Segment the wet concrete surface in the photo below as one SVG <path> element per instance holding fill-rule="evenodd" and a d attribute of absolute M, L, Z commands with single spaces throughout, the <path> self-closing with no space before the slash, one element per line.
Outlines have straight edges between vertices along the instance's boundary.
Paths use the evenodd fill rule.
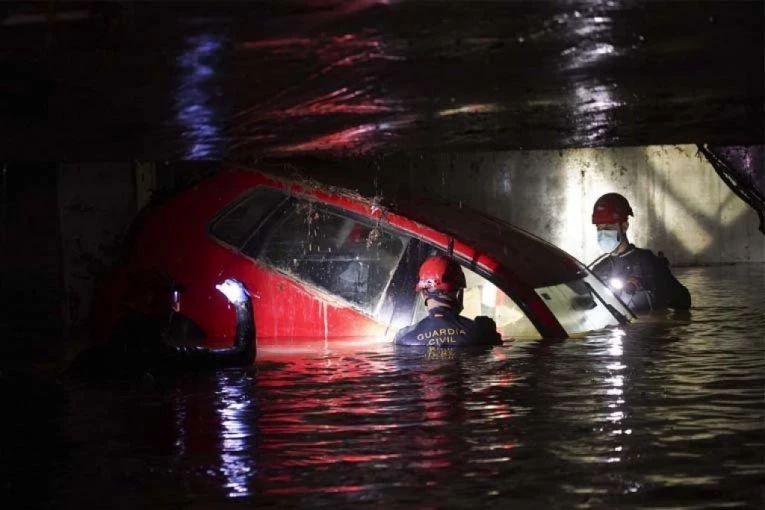
<path fill-rule="evenodd" d="M 235 159 L 246 162 L 266 154 L 343 153 L 407 150 L 496 150 L 687 143 L 745 145 L 762 143 L 765 53 L 764 18 L 761 1 L 708 1 L 700 2 L 562 1 L 538 2 L 399 0 L 308 0 L 248 2 L 124 2 L 8 3 L 0 13 L 0 61 L 7 73 L 0 90 L 5 97 L 0 112 L 0 153 L 7 160 Z"/>
<path fill-rule="evenodd" d="M 203 372 L 172 378 L 141 378 L 108 382 L 46 379 L 6 370 L 0 376 L 0 396 L 5 407 L 0 425 L 0 499 L 11 508 L 341 508 L 369 504 L 385 508 L 761 508 L 763 504 L 765 390 L 764 327 L 760 304 L 765 296 L 765 265 L 749 265 L 674 269 L 693 294 L 694 304 L 689 317 L 639 323 L 628 327 L 561 342 L 514 342 L 484 352 L 449 355 L 401 353 L 389 346 L 354 351 L 262 356 L 251 369 Z"/>

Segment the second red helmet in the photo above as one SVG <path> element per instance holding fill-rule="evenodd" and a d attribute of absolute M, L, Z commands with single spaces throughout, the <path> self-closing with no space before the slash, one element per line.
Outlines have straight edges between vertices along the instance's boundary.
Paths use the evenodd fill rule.
<path fill-rule="evenodd" d="M 592 219 L 592 224 L 606 224 L 621 223 L 627 221 L 629 216 L 634 214 L 629 203 L 625 197 L 617 193 L 607 193 L 598 198 L 594 205 Z"/>
<path fill-rule="evenodd" d="M 419 279 L 415 289 L 418 291 L 457 291 L 466 287 L 466 282 L 464 274 L 460 265 L 454 260 L 443 255 L 434 255 L 426 259 L 419 268 Z"/>

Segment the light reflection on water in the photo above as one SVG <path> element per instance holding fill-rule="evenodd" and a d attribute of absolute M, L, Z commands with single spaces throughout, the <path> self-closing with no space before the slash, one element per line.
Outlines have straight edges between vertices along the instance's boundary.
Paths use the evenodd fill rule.
<path fill-rule="evenodd" d="M 214 110 L 211 105 L 215 99 L 211 91 L 221 64 L 221 55 L 224 49 L 224 41 L 222 36 L 210 33 L 188 36 L 184 41 L 184 51 L 176 58 L 176 64 L 179 69 L 179 81 L 175 94 L 176 120 L 181 126 L 186 149 L 183 159 L 210 159 L 217 155 L 220 133 L 220 124 L 219 113 Z"/>
<path fill-rule="evenodd" d="M 64 450 L 55 466 L 37 472 L 35 497 L 45 498 L 44 508 L 65 508 L 115 501 L 113 508 L 158 507 L 209 508 L 232 498 L 243 498 L 260 507 L 334 507 L 373 501 L 382 507 L 611 508 L 619 507 L 704 508 L 757 508 L 762 504 L 765 374 L 762 303 L 765 294 L 765 265 L 675 270 L 692 291 L 696 303 L 689 320 L 649 321 L 579 339 L 559 342 L 520 342 L 479 352 L 398 352 L 388 346 L 370 351 L 261 358 L 252 370 L 231 370 L 188 376 L 148 387 L 68 388 L 63 422 L 52 413 L 47 424 L 63 440 L 45 451 Z"/>

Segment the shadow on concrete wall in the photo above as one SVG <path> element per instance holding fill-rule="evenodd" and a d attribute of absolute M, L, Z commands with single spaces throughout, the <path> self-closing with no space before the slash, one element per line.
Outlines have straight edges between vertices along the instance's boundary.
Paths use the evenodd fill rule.
<path fill-rule="evenodd" d="M 758 253 L 762 252 L 765 238 L 758 233 L 756 227 L 752 228 L 756 213 L 747 209 L 730 223 L 722 223 L 720 214 L 732 201 L 741 200 L 731 193 L 717 208 L 718 216 L 713 218 L 694 202 L 689 201 L 677 193 L 675 188 L 655 166 L 649 164 L 650 177 L 659 189 L 661 196 L 671 199 L 685 210 L 707 237 L 706 247 L 700 250 L 689 249 L 680 237 L 678 229 L 668 228 L 668 222 L 664 222 L 656 207 L 648 207 L 645 218 L 636 218 L 634 222 L 646 222 L 655 236 L 658 231 L 662 234 L 652 246 L 645 246 L 655 252 L 661 251 L 670 258 L 670 263 L 682 261 L 674 265 L 683 266 L 694 266 L 726 263 L 745 262 L 758 259 Z M 716 199 L 716 196 L 698 196 L 699 201 Z M 727 187 L 720 182 L 722 189 L 727 191 Z"/>

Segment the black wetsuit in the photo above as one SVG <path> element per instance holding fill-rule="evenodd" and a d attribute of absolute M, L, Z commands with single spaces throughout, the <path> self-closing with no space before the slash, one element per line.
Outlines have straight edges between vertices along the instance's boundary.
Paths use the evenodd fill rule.
<path fill-rule="evenodd" d="M 501 336 L 497 333 L 495 321 L 487 317 L 481 316 L 473 320 L 460 316 L 448 307 L 437 307 L 429 310 L 429 315 L 416 324 L 400 329 L 394 340 L 394 344 L 412 346 L 453 347 L 458 347 L 484 345 L 496 345 L 501 344 Z"/>
<path fill-rule="evenodd" d="M 674 277 L 670 270 L 668 261 L 665 257 L 657 256 L 650 250 L 638 248 L 631 244 L 624 253 L 617 255 L 609 255 L 596 263 L 592 270 L 604 283 L 609 284 L 610 280 L 614 278 L 620 279 L 625 285 L 623 289 L 614 291 L 620 299 L 635 312 L 641 312 L 666 308 L 672 308 L 678 310 L 687 310 L 691 304 L 690 292 Z M 638 278 L 642 288 L 637 289 L 626 283 L 631 277 Z"/>
<path fill-rule="evenodd" d="M 222 368 L 251 365 L 256 355 L 256 334 L 251 301 L 248 294 L 247 301 L 240 303 L 232 303 L 236 314 L 236 330 L 233 347 L 216 349 L 203 347 L 177 346 L 166 344 L 163 334 L 167 322 L 166 318 L 136 314 L 124 318 L 115 328 L 115 333 L 110 341 L 90 347 L 77 357 L 67 371 L 68 375 L 75 378 L 116 379 L 123 379 L 147 373 L 170 373 L 211 368 Z"/>

